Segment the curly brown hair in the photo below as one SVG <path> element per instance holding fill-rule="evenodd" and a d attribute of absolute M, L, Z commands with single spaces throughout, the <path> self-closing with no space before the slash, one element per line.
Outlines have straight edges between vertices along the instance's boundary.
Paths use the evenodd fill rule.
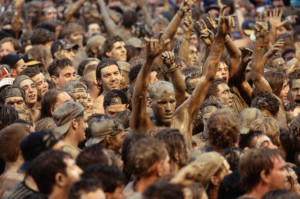
<path fill-rule="evenodd" d="M 210 117 L 207 124 L 208 140 L 209 144 L 215 149 L 219 150 L 223 150 L 232 147 L 234 147 L 237 142 L 238 142 L 240 133 L 239 131 L 240 127 L 238 122 L 237 115 L 231 109 L 227 108 L 222 108 L 213 113 Z"/>

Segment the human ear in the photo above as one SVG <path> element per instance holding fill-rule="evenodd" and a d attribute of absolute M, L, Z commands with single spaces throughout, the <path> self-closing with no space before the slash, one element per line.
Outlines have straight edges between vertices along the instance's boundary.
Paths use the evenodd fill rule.
<path fill-rule="evenodd" d="M 210 179 L 211 183 L 215 186 L 218 186 L 220 183 L 220 178 L 217 176 L 212 176 Z"/>
<path fill-rule="evenodd" d="M 56 85 L 58 83 L 58 79 L 54 74 L 52 77 L 51 75 L 51 79 Z"/>
<path fill-rule="evenodd" d="M 268 175 L 267 175 L 265 170 L 262 170 L 260 173 L 260 177 L 262 182 L 267 183 L 269 183 L 270 179 L 269 181 Z"/>
<path fill-rule="evenodd" d="M 108 57 L 111 57 L 112 55 L 113 54 L 109 51 L 108 51 L 104 54 Z"/>
<path fill-rule="evenodd" d="M 16 69 L 11 68 L 10 72 L 11 76 L 16 77 L 17 74 Z"/>
<path fill-rule="evenodd" d="M 55 181 L 56 183 L 55 184 L 60 187 L 65 187 L 67 183 L 67 179 L 66 176 L 61 173 L 56 173 L 55 177 Z"/>

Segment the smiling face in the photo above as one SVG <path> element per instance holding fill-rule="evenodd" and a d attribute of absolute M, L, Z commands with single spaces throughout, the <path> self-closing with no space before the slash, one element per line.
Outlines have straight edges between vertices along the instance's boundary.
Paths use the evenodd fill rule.
<path fill-rule="evenodd" d="M 110 65 L 101 69 L 101 79 L 97 81 L 99 81 L 100 85 L 102 85 L 104 93 L 105 92 L 106 92 L 113 89 L 119 89 L 120 87 L 120 79 L 121 77 L 119 69 L 116 65 Z"/>
<path fill-rule="evenodd" d="M 28 104 L 33 104 L 37 102 L 37 90 L 34 82 L 30 79 L 26 79 L 22 81 L 19 86 L 25 90 L 25 102 Z"/>
<path fill-rule="evenodd" d="M 292 81 L 291 90 L 291 95 L 292 99 L 291 99 L 293 103 L 300 104 L 300 79 L 295 79 Z"/>

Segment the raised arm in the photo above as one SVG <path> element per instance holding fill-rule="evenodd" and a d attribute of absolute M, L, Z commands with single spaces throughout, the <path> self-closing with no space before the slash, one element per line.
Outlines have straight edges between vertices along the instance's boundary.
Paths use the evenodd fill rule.
<path fill-rule="evenodd" d="M 188 12 L 195 3 L 198 0 L 184 0 L 180 6 L 180 7 L 176 14 L 171 21 L 164 32 L 163 36 L 162 37 L 163 40 L 172 39 L 174 36 L 176 32 L 181 20 L 184 16 L 186 12 Z"/>
<path fill-rule="evenodd" d="M 278 29 L 284 25 L 288 20 L 283 20 L 285 21 L 281 22 L 282 14 L 282 10 L 280 11 L 277 9 L 275 9 L 269 13 L 269 21 L 270 27 L 269 42 L 270 40 L 271 44 L 274 44 L 276 39 L 277 33 L 277 29 Z M 264 20 L 266 21 L 266 17 Z"/>
<path fill-rule="evenodd" d="M 142 132 L 146 131 L 155 125 L 152 122 L 146 112 L 146 107 L 147 101 L 146 97 L 149 83 L 149 77 L 151 70 L 151 68 L 155 58 L 162 52 L 166 45 L 170 40 L 166 41 L 162 40 L 160 35 L 159 39 L 150 39 L 146 38 L 146 51 L 147 49 L 146 57 L 147 55 L 146 61 L 140 71 L 137 77 L 135 84 L 132 100 L 132 112 L 131 117 L 130 126 L 132 130 L 138 130 Z"/>
<path fill-rule="evenodd" d="M 225 7 L 223 7 L 220 12 L 219 21 L 217 31 L 217 33 L 215 37 L 215 40 L 212 46 L 212 49 L 204 65 L 204 68 L 208 68 L 207 69 L 199 81 L 194 91 L 190 97 L 185 103 L 189 103 L 188 110 L 189 114 L 193 117 L 199 110 L 204 100 L 208 90 L 210 87 L 215 77 L 216 71 L 221 57 L 223 53 L 224 47 L 224 37 L 229 33 L 231 28 L 234 23 L 232 17 L 225 17 L 224 15 Z"/>
<path fill-rule="evenodd" d="M 162 55 L 162 59 L 164 64 L 168 67 L 168 73 L 170 74 L 171 80 L 174 86 L 175 91 L 176 103 L 176 107 L 177 107 L 182 104 L 185 100 L 185 95 L 186 87 L 185 83 L 181 74 L 177 69 L 174 60 L 174 53 L 170 51 L 165 51 Z"/>
<path fill-rule="evenodd" d="M 70 22 L 71 19 L 74 14 L 87 0 L 80 0 L 72 4 L 66 9 L 64 13 L 65 21 L 66 23 Z"/>
<path fill-rule="evenodd" d="M 119 27 L 117 26 L 112 19 L 111 19 L 106 7 L 104 0 L 97 0 L 98 4 L 99 4 L 101 13 L 108 35 L 116 35 L 117 30 L 121 27 Z"/>
<path fill-rule="evenodd" d="M 258 14 L 258 18 L 255 26 L 256 46 L 254 50 L 251 68 L 251 76 L 254 83 L 256 89 L 260 92 L 265 92 L 272 93 L 272 89 L 267 81 L 264 77 L 264 70 L 263 57 L 264 49 L 267 44 L 268 25 L 266 21 L 265 22 L 262 20 L 262 16 L 261 13 L 256 13 Z M 264 17 L 265 19 L 267 15 L 264 11 Z"/>
<path fill-rule="evenodd" d="M 277 41 L 276 42 L 273 46 L 272 44 L 271 48 L 266 52 L 268 53 L 265 53 L 263 57 L 263 61 L 264 65 L 267 63 L 268 59 L 272 56 L 277 52 L 283 48 L 284 44 L 284 43 L 283 39 L 281 39 Z"/>
<path fill-rule="evenodd" d="M 241 62 L 237 70 L 233 75 L 234 75 L 231 79 L 235 80 L 234 84 L 236 85 L 239 90 L 241 95 L 247 104 L 249 104 L 251 103 L 252 91 L 252 87 L 251 87 L 246 79 L 246 69 L 248 65 L 252 58 L 252 55 L 253 53 L 251 49 L 242 47 L 244 48 L 240 48 L 241 56 Z"/>
<path fill-rule="evenodd" d="M 136 4 L 140 7 L 143 15 L 145 19 L 144 20 L 145 24 L 147 24 L 147 25 L 152 27 L 153 26 L 152 19 L 151 15 L 146 5 L 146 1 L 144 0 L 136 0 Z"/>
<path fill-rule="evenodd" d="M 187 12 L 184 18 L 183 22 L 184 36 L 181 42 L 181 44 L 179 52 L 179 57 L 186 61 L 188 60 L 189 49 L 189 45 L 191 37 L 191 34 L 193 30 L 193 25 L 192 14 L 191 10 Z"/>
<path fill-rule="evenodd" d="M 21 7 L 24 2 L 24 0 L 14 0 L 14 11 L 15 9 L 14 15 L 12 19 L 12 29 L 15 34 L 16 38 L 20 37 L 19 36 L 20 24 L 21 8 Z"/>

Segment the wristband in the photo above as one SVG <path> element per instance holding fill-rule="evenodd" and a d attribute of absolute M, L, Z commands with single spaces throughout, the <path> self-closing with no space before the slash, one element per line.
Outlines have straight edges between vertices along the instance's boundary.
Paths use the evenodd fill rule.
<path fill-rule="evenodd" d="M 174 62 L 171 66 L 170 68 L 169 66 L 169 72 L 171 73 L 175 71 L 176 70 L 177 70 L 176 64 Z"/>

